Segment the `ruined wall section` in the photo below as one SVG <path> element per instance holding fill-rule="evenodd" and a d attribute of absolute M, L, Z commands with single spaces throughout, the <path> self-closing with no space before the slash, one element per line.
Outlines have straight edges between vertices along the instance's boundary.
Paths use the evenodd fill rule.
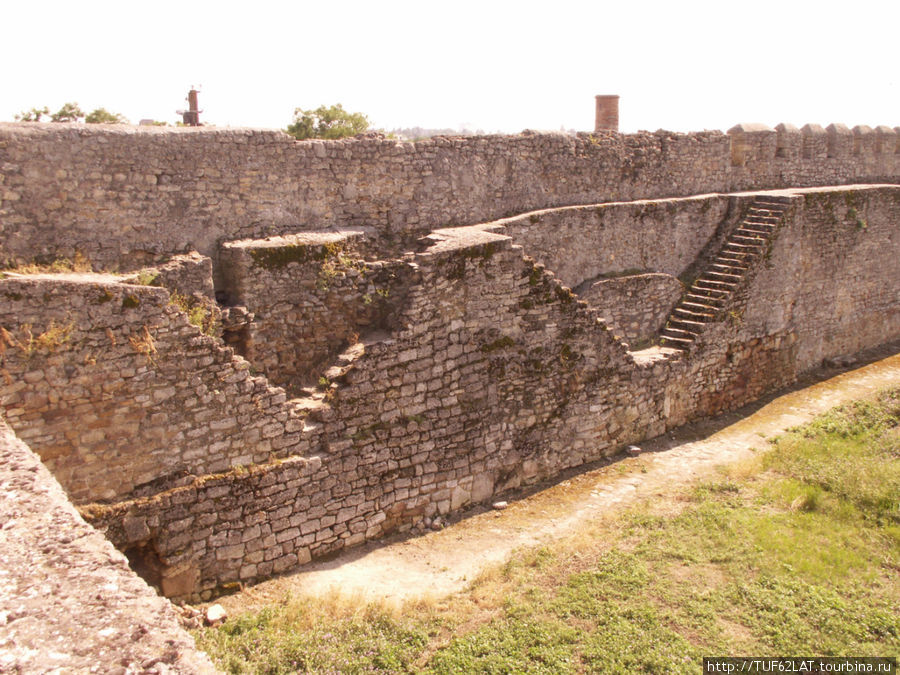
<path fill-rule="evenodd" d="M 0 123 L 0 241 L 3 259 L 23 261 L 38 257 L 71 257 L 78 250 L 100 267 L 135 268 L 169 255 L 193 250 L 214 257 L 219 242 L 337 226 L 372 226 L 380 232 L 385 247 L 448 224 L 475 223 L 547 207 L 761 188 L 871 181 L 895 182 L 899 174 L 896 134 L 886 127 L 874 136 L 825 136 L 824 154 L 818 151 L 817 136 L 805 128 L 796 144 L 788 133 L 742 129 L 727 136 L 718 132 L 586 135 L 533 134 L 431 139 L 411 144 L 378 138 L 297 142 L 282 132 L 233 129 L 96 128 L 82 125 Z"/>
<path fill-rule="evenodd" d="M 132 672 L 192 674 L 217 672 L 206 655 L 197 650 L 193 640 L 180 626 L 178 615 L 171 605 L 131 571 L 126 560 L 103 535 L 85 523 L 42 461 L 0 420 L 0 552 L 3 573 L 0 585 L 0 605 L 3 609 L 0 627 L 0 672 Z"/>
<path fill-rule="evenodd" d="M 315 433 L 304 433 L 305 420 L 286 403 L 285 391 L 271 386 L 264 379 L 250 375 L 248 362 L 234 358 L 231 350 L 199 332 L 169 300 L 168 291 L 158 288 L 125 285 L 112 278 L 98 281 L 91 278 L 45 275 L 10 277 L 0 280 L 0 324 L 3 328 L 0 391 L 3 414 L 19 435 L 38 453 L 76 503 L 122 498 L 138 490 L 153 492 L 193 474 L 207 474 L 290 454 L 306 454 L 317 445 Z"/>
<path fill-rule="evenodd" d="M 338 377 L 331 401 L 332 414 L 324 418 L 330 456 L 344 465 L 347 492 L 376 498 L 385 518 L 383 531 L 406 530 L 430 516 L 445 515 L 470 503 L 487 499 L 523 467 L 516 450 L 516 427 L 533 427 L 561 405 L 550 381 L 557 377 L 562 351 L 569 359 L 577 358 L 573 345 L 564 350 L 557 331 L 563 329 L 562 302 L 572 305 L 564 313 L 571 324 L 576 315 L 574 299 L 553 280 L 523 260 L 521 250 L 512 248 L 508 238 L 465 228 L 434 234 L 435 245 L 415 257 L 419 277 L 403 304 L 398 329 L 364 345 L 364 353 Z M 624 350 L 609 339 L 610 354 L 619 353 L 619 364 L 624 363 Z M 597 344 L 581 348 L 600 360 Z M 567 330 L 578 336 L 581 322 L 576 319 Z M 537 474 L 537 466 L 525 464 L 532 480 Z M 602 333 L 586 315 L 591 333 Z M 541 321 L 528 315 L 541 312 Z"/>
<path fill-rule="evenodd" d="M 330 451 L 346 457 L 356 471 L 383 486 L 388 527 L 405 528 L 423 518 L 455 510 L 509 488 L 550 476 L 567 467 L 603 456 L 617 446 L 627 422 L 616 418 L 616 404 L 629 397 L 628 407 L 639 410 L 649 425 L 648 401 L 653 393 L 629 391 L 633 376 L 625 349 L 598 320 L 598 316 L 504 237 L 471 228 L 438 231 L 429 237 L 436 243 L 414 259 L 421 277 L 404 303 L 403 328 L 381 343 L 366 346 L 366 356 L 344 375 L 334 397 L 335 421 L 325 421 Z M 609 415 L 587 409 L 594 403 L 594 387 L 602 388 Z"/>
<path fill-rule="evenodd" d="M 736 407 L 789 382 L 818 355 L 808 351 L 824 330 L 835 332 L 829 350 L 858 342 L 854 320 L 833 320 L 843 296 L 850 318 L 892 316 L 900 284 L 892 268 L 877 287 L 876 276 L 896 258 L 896 188 L 838 191 L 833 197 L 797 196 L 789 219 L 731 307 L 699 337 L 696 349 L 683 358 L 632 354 L 598 320 L 599 314 L 573 296 L 553 275 L 526 257 L 510 238 L 480 226 L 444 229 L 429 235 L 425 249 L 404 260 L 412 281 L 392 328 L 348 347 L 338 358 L 330 384 L 308 419 L 320 427 L 307 431 L 274 425 L 286 407 L 282 399 L 268 400 L 274 411 L 248 412 L 250 423 L 221 432 L 231 439 L 263 422 L 261 436 L 301 446 L 315 438 L 316 446 L 280 460 L 268 458 L 218 474 L 186 478 L 184 485 L 109 506 L 87 505 L 84 513 L 121 548 L 153 559 L 161 588 L 170 596 L 207 597 L 222 584 L 248 583 L 386 533 L 421 527 L 425 518 L 450 514 L 513 487 L 529 484 L 701 416 Z M 102 288 L 90 285 L 91 291 L 59 290 L 98 325 L 134 322 L 121 336 L 142 335 L 144 316 L 169 315 L 161 289 L 138 289 L 141 310 L 123 306 L 125 290 L 97 306 L 88 301 Z M 8 278 L 1 290 L 31 297 L 5 296 L 3 324 L 18 313 L 46 331 L 34 306 L 59 307 L 48 281 Z M 81 387 L 83 353 L 73 347 L 87 342 L 74 332 L 71 352 L 57 364 L 48 379 Z M 186 363 L 171 357 L 174 381 L 201 382 L 211 389 L 220 361 Z M 182 319 L 160 324 L 157 351 L 165 354 L 164 326 L 190 346 L 200 337 Z M 781 320 L 772 303 L 817 302 L 821 294 L 824 308 Z M 51 397 L 24 372 L 5 381 L 13 393 Z M 235 419 L 229 401 L 253 402 L 238 390 L 208 414 L 214 419 Z M 889 321 L 863 333 L 872 344 L 895 337 L 898 327 Z M 826 259 L 818 262 L 814 242 L 829 237 Z M 109 351 L 113 342 L 98 328 L 95 344 Z M 850 207 L 867 225 L 847 229 Z M 96 366 L 104 381 L 117 382 L 98 357 Z M 93 397 L 72 413 L 88 413 L 101 397 Z M 167 415 L 148 419 L 166 431 Z M 217 437 L 212 425 L 203 428 L 204 441 Z M 79 425 L 75 416 L 56 435 Z M 180 410 L 168 412 L 181 424 Z M 7 343 L 6 359 L 15 349 Z"/>
<path fill-rule="evenodd" d="M 445 516 L 508 489 L 557 474 L 562 469 L 605 456 L 626 442 L 663 429 L 661 388 L 649 389 L 658 371 L 632 372 L 626 351 L 597 320 L 597 316 L 502 236 L 477 231 L 436 233 L 433 246 L 415 257 L 422 281 L 411 288 L 397 329 L 378 340 L 354 345 L 315 417 L 322 423 L 325 442 L 318 456 L 277 461 L 200 479 L 149 498 L 88 509 L 89 518 L 122 548 L 151 545 L 161 562 L 161 586 L 171 595 L 209 597 L 215 588 L 240 581 L 248 583 L 389 532 L 421 528 L 425 518 Z"/>
<path fill-rule="evenodd" d="M 409 283 L 411 269 L 401 261 L 365 261 L 355 249 L 354 240 L 359 234 L 326 232 L 301 234 L 224 243 L 220 257 L 224 281 L 221 289 L 230 304 L 242 307 L 254 316 L 235 341 L 237 350 L 272 382 L 297 394 L 303 387 L 316 386 L 341 351 L 376 331 L 389 331 L 394 324 L 398 306 L 402 305 Z"/>

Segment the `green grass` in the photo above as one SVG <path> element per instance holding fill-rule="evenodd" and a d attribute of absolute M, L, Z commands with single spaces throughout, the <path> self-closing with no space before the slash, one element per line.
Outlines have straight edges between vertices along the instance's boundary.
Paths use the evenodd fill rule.
<path fill-rule="evenodd" d="M 525 552 L 477 580 L 468 591 L 442 603 L 426 604 L 392 612 L 373 606 L 338 612 L 324 603 L 287 603 L 228 621 L 223 627 L 198 632 L 198 641 L 226 672 L 254 673 L 313 672 L 554 673 L 581 672 L 644 673 L 697 673 L 704 655 L 811 655 L 898 656 L 900 645 L 900 387 L 869 401 L 847 405 L 781 437 L 753 465 L 724 470 L 721 476 L 666 498 L 640 503 L 614 518 L 587 524 L 578 538 Z"/>
<path fill-rule="evenodd" d="M 332 672 L 347 673 L 408 671 L 413 661 L 428 641 L 427 634 L 420 628 L 400 621 L 374 607 L 365 608 L 357 615 L 323 619 L 317 616 L 315 607 L 306 608 L 303 603 L 289 603 L 267 608 L 256 614 L 246 614 L 228 622 L 218 629 L 205 631 L 197 641 L 215 657 L 218 667 L 228 673 L 259 673 L 274 674 L 301 672 Z"/>

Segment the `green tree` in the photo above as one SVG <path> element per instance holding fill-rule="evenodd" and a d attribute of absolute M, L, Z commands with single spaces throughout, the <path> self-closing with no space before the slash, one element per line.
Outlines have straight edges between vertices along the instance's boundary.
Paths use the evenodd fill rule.
<path fill-rule="evenodd" d="M 79 122 L 85 115 L 76 102 L 67 102 L 59 110 L 51 115 L 51 122 Z"/>
<path fill-rule="evenodd" d="M 42 117 L 50 114 L 47 106 L 40 108 L 32 108 L 31 110 L 16 114 L 14 119 L 17 121 L 28 122 L 40 122 Z"/>
<path fill-rule="evenodd" d="M 297 108 L 294 113 L 293 123 L 287 127 L 287 132 L 299 140 L 311 138 L 336 139 L 355 135 L 366 131 L 369 126 L 369 119 L 362 113 L 352 113 L 345 111 L 340 103 L 329 107 L 323 105 L 315 110 L 305 110 Z"/>
<path fill-rule="evenodd" d="M 91 124 L 128 124 L 129 120 L 122 115 L 117 113 L 112 113 L 101 107 L 86 115 L 85 122 Z"/>

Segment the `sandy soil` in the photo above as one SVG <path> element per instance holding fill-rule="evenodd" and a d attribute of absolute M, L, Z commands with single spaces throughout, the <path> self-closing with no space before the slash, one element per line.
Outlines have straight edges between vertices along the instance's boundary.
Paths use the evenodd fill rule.
<path fill-rule="evenodd" d="M 595 467 L 528 494 L 512 495 L 505 510 L 471 510 L 445 529 L 405 539 L 395 538 L 353 549 L 332 560 L 313 563 L 295 573 L 267 581 L 218 601 L 232 614 L 284 599 L 288 595 L 319 596 L 339 594 L 363 600 L 396 602 L 438 598 L 460 591 L 485 568 L 505 561 L 515 549 L 544 544 L 572 534 L 587 520 L 608 514 L 639 499 L 664 494 L 674 486 L 687 484 L 714 473 L 717 467 L 744 459 L 768 444 L 766 440 L 837 405 L 892 385 L 900 385 L 900 353 L 843 373 L 821 371 L 818 376 L 828 378 L 735 413 L 691 425 L 641 445 L 642 454 Z"/>

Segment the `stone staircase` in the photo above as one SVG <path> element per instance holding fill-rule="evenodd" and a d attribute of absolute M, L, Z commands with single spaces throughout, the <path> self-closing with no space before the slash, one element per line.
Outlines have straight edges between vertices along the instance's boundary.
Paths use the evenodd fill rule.
<path fill-rule="evenodd" d="M 756 197 L 742 220 L 726 240 L 714 259 L 704 270 L 673 310 L 661 334 L 660 344 L 688 352 L 706 324 L 713 322 L 727 305 L 751 268 L 756 264 L 765 251 L 790 204 L 790 197 L 762 195 Z"/>
<path fill-rule="evenodd" d="M 390 342 L 390 335 L 387 331 L 375 330 L 360 338 L 358 342 L 348 346 L 342 353 L 337 356 L 332 366 L 325 370 L 317 387 L 306 387 L 301 390 L 302 395 L 289 401 L 296 412 L 306 419 L 304 430 L 312 430 L 333 417 L 331 402 L 338 387 L 344 383 L 346 375 L 356 367 L 356 361 L 365 354 L 368 348 Z"/>

